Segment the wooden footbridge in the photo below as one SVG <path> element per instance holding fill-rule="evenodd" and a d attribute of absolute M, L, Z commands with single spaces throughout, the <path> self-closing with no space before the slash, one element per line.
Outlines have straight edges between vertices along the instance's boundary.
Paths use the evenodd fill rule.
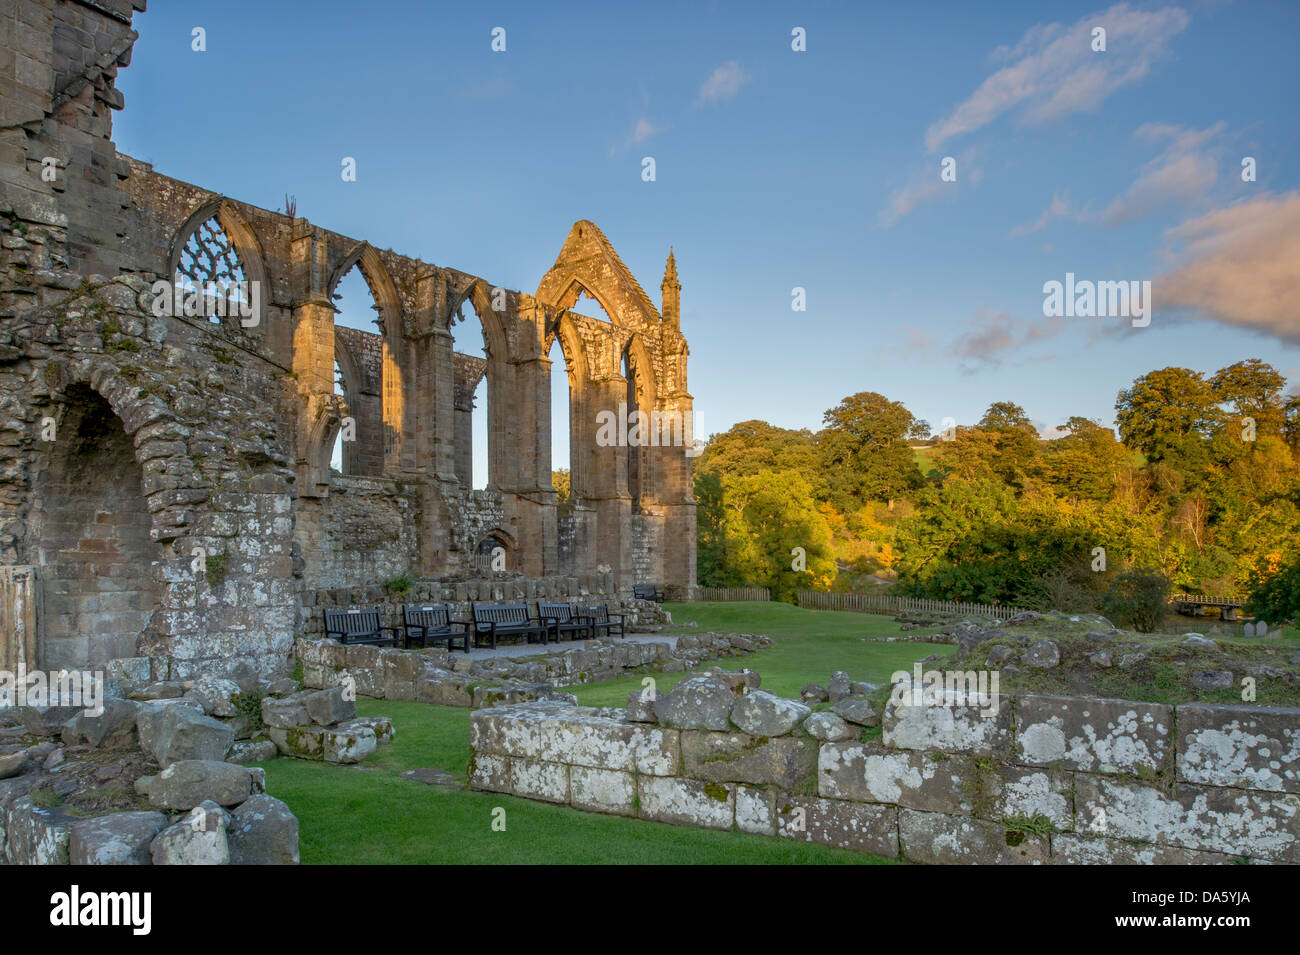
<path fill-rule="evenodd" d="M 1222 596 L 1177 594 L 1170 597 L 1170 604 L 1177 613 L 1188 616 L 1203 616 L 1208 608 L 1219 608 L 1223 620 L 1237 620 L 1238 611 L 1245 607 L 1248 598 L 1243 595 Z"/>

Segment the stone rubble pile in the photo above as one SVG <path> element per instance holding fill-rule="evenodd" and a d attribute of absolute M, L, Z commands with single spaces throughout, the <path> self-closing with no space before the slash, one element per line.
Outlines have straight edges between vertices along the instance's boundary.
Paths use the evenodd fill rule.
<path fill-rule="evenodd" d="M 296 680 L 265 681 L 238 670 L 231 679 L 206 676 L 194 681 L 165 681 L 136 684 L 115 678 L 106 682 L 102 713 L 93 715 L 54 696 L 44 705 L 0 708 L 0 862 L 17 864 L 297 864 L 298 822 L 286 805 L 265 792 L 265 771 L 241 765 L 275 757 L 280 751 L 300 757 L 299 740 L 318 740 L 317 757 L 353 763 L 393 735 L 386 719 L 355 720 L 355 705 L 341 701 L 341 691 L 300 692 Z M 304 718 L 286 729 L 262 719 L 265 713 L 297 712 L 299 706 Z"/>

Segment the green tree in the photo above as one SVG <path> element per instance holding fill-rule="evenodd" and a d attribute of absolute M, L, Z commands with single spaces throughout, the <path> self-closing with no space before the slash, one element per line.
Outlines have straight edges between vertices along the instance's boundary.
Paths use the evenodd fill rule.
<path fill-rule="evenodd" d="M 1220 370 L 1210 379 L 1210 385 L 1219 403 L 1230 407 L 1236 420 L 1234 424 L 1240 425 L 1240 420 L 1249 417 L 1254 421 L 1257 434 L 1279 435 L 1282 431 L 1284 402 L 1282 392 L 1287 380 L 1273 366 L 1259 359 L 1246 359 Z"/>
<path fill-rule="evenodd" d="M 846 398 L 824 414 L 825 429 L 818 434 L 818 445 L 830 500 L 843 512 L 870 500 L 885 500 L 914 491 L 924 483 L 906 439 L 920 424 L 906 407 L 874 392 L 861 392 Z"/>
<path fill-rule="evenodd" d="M 1300 620 L 1300 556 L 1294 556 L 1286 564 L 1280 563 L 1279 554 L 1261 561 L 1249 578 L 1249 596 L 1246 610 L 1260 619 L 1272 624 L 1279 624 L 1288 620 Z"/>
<path fill-rule="evenodd" d="M 570 472 L 566 469 L 555 469 L 552 473 L 552 485 L 555 489 L 557 493 L 557 503 L 567 503 L 571 498 L 571 493 Z"/>
<path fill-rule="evenodd" d="M 774 599 L 793 602 L 798 589 L 828 589 L 837 569 L 832 556 L 830 530 L 814 499 L 810 485 L 798 473 L 762 471 L 757 474 L 731 478 L 724 483 L 725 538 L 727 575 L 737 585 L 768 586 Z"/>
<path fill-rule="evenodd" d="M 1209 459 L 1205 443 L 1222 420 L 1218 399 L 1213 389 L 1199 372 L 1177 367 L 1166 367 L 1137 378 L 1132 387 L 1121 391 L 1117 398 L 1116 409 L 1121 439 L 1126 446 L 1142 452 L 1152 462 L 1164 461 L 1194 472 L 1203 469 Z"/>

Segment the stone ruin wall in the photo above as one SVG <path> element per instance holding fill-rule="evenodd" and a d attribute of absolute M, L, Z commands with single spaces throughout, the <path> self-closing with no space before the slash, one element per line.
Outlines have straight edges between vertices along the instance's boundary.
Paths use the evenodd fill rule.
<path fill-rule="evenodd" d="M 490 535 L 507 545 L 509 571 L 528 577 L 611 573 L 620 591 L 641 580 L 685 588 L 695 584 L 695 525 L 690 461 L 681 448 L 608 448 L 595 442 L 596 413 L 631 398 L 636 407 L 690 414 L 675 265 L 670 256 L 659 311 L 593 223 L 577 222 L 535 294 L 501 289 L 470 273 L 433 265 L 168 177 L 116 151 L 111 112 L 125 105 L 114 78 L 131 60 L 139 0 L 26 0 L 0 8 L 5 57 L 0 60 L 0 541 L 7 623 L 0 637 L 0 666 L 85 666 L 145 657 L 157 679 L 220 672 L 242 660 L 268 672 L 289 666 L 291 641 L 312 611 L 303 596 L 323 588 L 369 587 L 394 577 L 457 578 L 472 572 L 475 549 Z M 261 285 L 258 323 L 153 314 L 151 284 L 174 275 L 189 237 L 215 219 L 248 279 Z M 558 337 L 570 379 L 574 505 L 561 523 L 550 478 L 549 349 Z M 484 493 L 469 490 L 470 440 L 464 395 L 487 376 L 491 481 Z M 331 293 L 352 266 L 360 268 L 376 302 L 377 333 L 335 328 Z M 357 422 L 357 442 L 344 444 L 343 475 L 328 467 L 335 436 L 345 416 Z M 453 351 L 465 323 L 488 344 L 481 360 Z M 611 322 L 571 311 L 584 293 L 598 300 Z M 334 393 L 335 361 L 344 376 L 343 396 Z"/>
<path fill-rule="evenodd" d="M 721 721 L 685 717 L 668 694 L 653 704 L 601 710 L 554 701 L 520 703 L 477 710 L 471 717 L 471 788 L 668 823 L 794 839 L 927 864 L 1203 864 L 1300 862 L 1300 710 L 1209 704 L 1165 705 L 1090 698 L 1023 695 L 1004 702 L 996 719 L 981 717 L 974 707 L 886 707 L 878 740 L 858 741 L 860 727 L 833 718 L 817 727 L 818 739 L 794 723 L 745 733 L 736 726 L 739 689 L 712 678 L 692 677 L 673 690 L 678 696 L 699 681 L 695 702 L 722 690 Z M 845 718 L 874 722 L 848 707 Z"/>

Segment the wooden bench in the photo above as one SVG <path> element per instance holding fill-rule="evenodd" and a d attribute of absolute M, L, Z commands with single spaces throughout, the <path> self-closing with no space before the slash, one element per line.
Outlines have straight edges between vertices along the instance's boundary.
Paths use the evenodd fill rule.
<path fill-rule="evenodd" d="M 408 648 L 417 641 L 422 648 L 428 646 L 429 641 L 446 643 L 449 651 L 455 649 L 457 643 L 468 654 L 470 624 L 465 621 L 450 620 L 450 609 L 445 603 L 425 606 L 404 605 L 402 609 L 403 614 L 404 646 Z"/>
<path fill-rule="evenodd" d="M 664 602 L 665 597 L 655 584 L 651 584 L 633 586 L 633 595 L 635 599 L 649 600 L 658 603 Z"/>
<path fill-rule="evenodd" d="M 475 644 L 479 645 L 483 637 L 489 637 L 492 649 L 496 649 L 498 636 L 524 636 L 528 642 L 533 642 L 534 637 L 539 637 L 544 644 L 548 642 L 549 627 L 543 621 L 532 619 L 526 604 L 487 605 L 475 603 L 471 605 Z"/>
<path fill-rule="evenodd" d="M 338 639 L 342 644 L 364 644 L 398 646 L 398 628 L 383 626 L 380 607 L 369 608 L 323 609 L 325 637 Z"/>
<path fill-rule="evenodd" d="M 598 636 L 604 631 L 612 635 L 615 629 L 620 638 L 625 637 L 625 616 L 621 614 L 610 614 L 607 603 L 603 605 L 593 605 L 580 608 L 582 614 L 589 624 L 593 637 Z"/>
<path fill-rule="evenodd" d="M 558 643 L 562 638 L 562 634 L 593 633 L 590 620 L 585 616 L 575 611 L 572 605 L 565 603 L 546 603 L 538 602 L 538 615 L 542 622 L 549 626 Z"/>

